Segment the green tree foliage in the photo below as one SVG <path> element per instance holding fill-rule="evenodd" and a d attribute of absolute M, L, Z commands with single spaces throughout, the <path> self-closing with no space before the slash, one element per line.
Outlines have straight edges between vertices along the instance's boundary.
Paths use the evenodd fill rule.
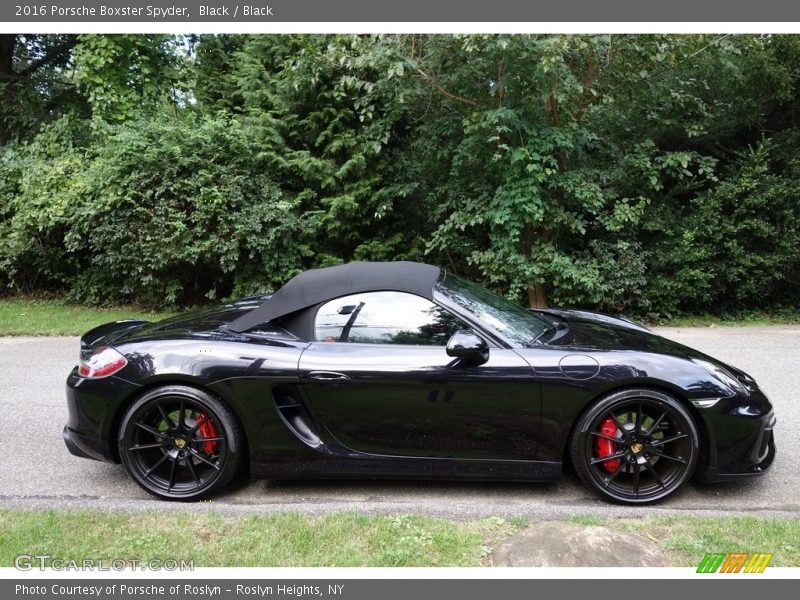
<path fill-rule="evenodd" d="M 178 101 L 185 77 L 180 70 L 182 65 L 178 39 L 165 35 L 119 34 L 102 36 L 94 35 L 79 35 L 74 55 L 74 72 L 76 82 L 85 95 L 95 117 L 110 122 L 122 122 L 133 118 L 139 113 L 157 106 L 160 101 L 169 100 Z"/>
<path fill-rule="evenodd" d="M 356 259 L 423 259 L 481 280 L 526 304 L 574 306 L 653 317 L 697 311 L 734 310 L 797 304 L 799 286 L 796 126 L 800 40 L 792 36 L 313 35 L 81 36 L 2 36 L 0 50 L 0 92 L 18 105 L 4 104 L 0 162 L 0 281 L 12 290 L 62 290 L 87 302 L 134 300 L 155 304 L 174 304 L 270 289 L 298 270 Z"/>
<path fill-rule="evenodd" d="M 393 38 L 343 36 L 249 36 L 235 39 L 213 37 L 201 43 L 198 53 L 198 81 L 218 81 L 222 83 L 200 97 L 202 110 L 232 112 L 262 134 L 263 151 L 283 189 L 299 201 L 300 210 L 317 232 L 314 265 L 333 264 L 354 258 L 368 260 L 421 258 L 424 248 L 426 212 L 423 204 L 407 201 L 412 186 L 397 169 L 401 121 L 409 110 L 402 102 L 403 88 L 384 68 L 398 50 Z"/>
<path fill-rule="evenodd" d="M 530 304 L 545 305 L 548 295 L 555 304 L 593 307 L 611 311 L 656 312 L 714 305 L 715 298 L 700 304 L 663 299 L 647 290 L 673 273 L 658 271 L 660 259 L 672 255 L 663 244 L 656 253 L 648 229 L 660 230 L 673 214 L 684 212 L 698 194 L 718 186 L 717 171 L 732 155 L 728 145 L 737 148 L 753 140 L 763 109 L 776 98 L 747 97 L 742 80 L 776 89 L 790 74 L 778 68 L 771 42 L 757 38 L 718 39 L 657 36 L 470 36 L 437 39 L 432 55 L 421 54 L 413 66 L 449 109 L 427 119 L 425 136 L 420 136 L 421 169 L 439 164 L 428 189 L 438 205 L 437 226 L 428 249 L 436 253 L 457 254 L 486 279 L 515 295 L 525 291 Z M 442 56 L 457 56 L 442 66 Z M 446 78 L 433 79 L 435 72 L 447 73 Z M 732 98 L 724 90 L 742 95 Z"/>
<path fill-rule="evenodd" d="M 72 54 L 78 40 L 76 35 L 34 35 L 0 34 L 0 145 L 10 140 L 33 135 L 41 124 L 72 110 L 83 111 L 85 104 L 71 75 Z"/>

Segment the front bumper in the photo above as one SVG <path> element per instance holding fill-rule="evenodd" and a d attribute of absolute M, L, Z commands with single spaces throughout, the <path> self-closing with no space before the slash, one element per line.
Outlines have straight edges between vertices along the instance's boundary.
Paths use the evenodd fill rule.
<path fill-rule="evenodd" d="M 703 482 L 717 482 L 764 474 L 773 464 L 776 454 L 776 447 L 773 430 L 776 423 L 775 413 L 771 410 L 766 414 L 759 418 L 755 427 L 742 443 L 727 447 L 720 447 L 712 442 L 707 466 L 699 472 L 699 480 Z"/>

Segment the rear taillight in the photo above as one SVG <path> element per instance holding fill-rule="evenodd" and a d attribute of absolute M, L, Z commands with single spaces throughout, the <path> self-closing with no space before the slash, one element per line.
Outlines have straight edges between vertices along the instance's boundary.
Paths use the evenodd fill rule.
<path fill-rule="evenodd" d="M 113 348 L 107 347 L 99 347 L 86 360 L 82 359 L 80 363 L 78 372 L 81 377 L 88 378 L 100 378 L 109 376 L 119 371 L 126 366 L 127 362 L 126 358 Z"/>

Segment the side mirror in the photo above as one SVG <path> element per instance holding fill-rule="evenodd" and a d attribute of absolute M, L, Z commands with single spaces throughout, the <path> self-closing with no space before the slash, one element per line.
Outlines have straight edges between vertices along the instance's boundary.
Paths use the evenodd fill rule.
<path fill-rule="evenodd" d="M 486 341 L 470 330 L 461 330 L 453 334 L 449 340 L 446 349 L 447 355 L 452 357 L 465 359 L 473 366 L 481 365 L 487 362 L 489 358 L 489 347 Z"/>

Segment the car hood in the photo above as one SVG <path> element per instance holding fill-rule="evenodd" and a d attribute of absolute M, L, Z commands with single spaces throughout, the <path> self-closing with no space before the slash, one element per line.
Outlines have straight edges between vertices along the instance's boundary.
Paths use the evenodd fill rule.
<path fill-rule="evenodd" d="M 545 346 L 595 350 L 624 350 L 648 352 L 673 355 L 685 358 L 701 358 L 709 361 L 709 357 L 698 351 L 658 335 L 644 326 L 625 319 L 593 312 L 572 310 L 543 310 L 538 312 L 558 325 L 558 329 L 541 341 Z"/>

